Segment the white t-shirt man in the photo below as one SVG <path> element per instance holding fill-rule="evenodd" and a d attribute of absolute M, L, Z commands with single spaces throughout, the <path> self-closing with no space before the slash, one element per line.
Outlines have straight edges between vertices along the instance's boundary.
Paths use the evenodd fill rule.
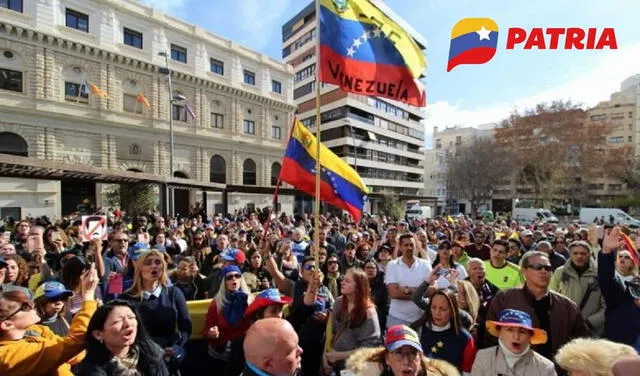
<path fill-rule="evenodd" d="M 428 260 L 414 257 L 412 266 L 408 266 L 401 257 L 388 263 L 385 276 L 385 285 L 397 284 L 401 291 L 406 287 L 413 289 L 417 288 L 422 282 L 424 282 L 431 272 L 432 268 Z M 395 299 L 391 298 L 390 303 L 389 316 L 402 321 L 406 324 L 413 322 L 422 317 L 424 311 L 417 306 L 411 299 L 405 300 Z M 393 320 L 388 320 L 390 324 L 398 324 Z"/>

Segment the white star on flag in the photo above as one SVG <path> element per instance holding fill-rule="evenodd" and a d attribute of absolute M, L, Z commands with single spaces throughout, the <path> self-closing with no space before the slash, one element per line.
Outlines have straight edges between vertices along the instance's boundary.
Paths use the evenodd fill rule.
<path fill-rule="evenodd" d="M 369 32 L 365 30 L 362 35 L 361 38 L 365 43 L 369 37 Z"/>
<path fill-rule="evenodd" d="M 475 32 L 479 35 L 480 40 L 484 40 L 485 39 L 490 40 L 490 35 L 491 31 L 486 29 L 484 25 L 482 25 L 481 29 Z"/>
<path fill-rule="evenodd" d="M 382 30 L 381 29 L 376 27 L 373 31 L 375 37 L 380 37 L 382 32 Z"/>
<path fill-rule="evenodd" d="M 359 46 L 363 43 L 360 40 L 360 38 L 356 38 L 355 40 L 354 38 L 353 45 L 356 47 L 361 47 Z"/>
<path fill-rule="evenodd" d="M 350 58 L 351 57 L 355 55 L 355 49 L 353 47 L 349 47 L 347 50 L 347 54 Z"/>

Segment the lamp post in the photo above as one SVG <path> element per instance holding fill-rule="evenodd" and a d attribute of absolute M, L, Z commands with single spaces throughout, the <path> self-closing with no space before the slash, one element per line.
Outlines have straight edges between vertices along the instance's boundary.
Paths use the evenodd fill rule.
<path fill-rule="evenodd" d="M 158 55 L 165 58 L 165 67 L 161 67 L 158 71 L 166 76 L 168 84 L 169 98 L 168 112 L 169 118 L 169 131 L 170 135 L 169 146 L 169 177 L 173 177 L 174 173 L 173 161 L 174 159 L 174 142 L 173 119 L 173 103 L 179 101 L 183 101 L 187 99 L 182 95 L 173 95 L 172 86 L 171 72 L 169 69 L 169 55 L 167 51 L 158 53 Z M 174 214 L 173 189 L 167 186 L 167 214 L 173 216 Z"/>

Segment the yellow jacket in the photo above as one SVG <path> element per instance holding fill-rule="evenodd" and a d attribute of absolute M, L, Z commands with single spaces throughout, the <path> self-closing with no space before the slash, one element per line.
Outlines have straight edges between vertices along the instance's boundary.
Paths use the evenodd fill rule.
<path fill-rule="evenodd" d="M 86 333 L 89 321 L 97 308 L 97 301 L 87 301 L 82 303 L 82 308 L 75 316 L 70 326 L 68 336 L 64 337 L 57 336 L 48 327 L 37 325 L 30 327 L 28 331 L 37 333 L 39 336 L 26 335 L 22 340 L 15 341 L 9 340 L 0 342 L 0 375 L 23 376 L 55 375 L 62 376 L 73 375 L 69 361 L 84 350 Z"/>

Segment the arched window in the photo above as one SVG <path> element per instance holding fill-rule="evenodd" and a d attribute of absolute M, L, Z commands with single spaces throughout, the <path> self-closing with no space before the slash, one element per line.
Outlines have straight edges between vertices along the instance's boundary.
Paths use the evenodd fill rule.
<path fill-rule="evenodd" d="M 174 173 L 174 177 L 186 179 L 190 178 L 188 176 L 188 175 L 183 172 L 179 171 L 175 171 Z"/>
<path fill-rule="evenodd" d="M 14 133 L 3 132 L 0 135 L 0 154 L 6 154 L 20 156 L 28 157 L 28 146 L 25 140 L 20 136 Z"/>
<path fill-rule="evenodd" d="M 277 184 L 278 178 L 280 174 L 281 166 L 279 163 L 275 162 L 272 164 L 271 171 L 271 185 L 274 186 Z"/>
<path fill-rule="evenodd" d="M 210 182 L 217 183 L 226 184 L 226 162 L 222 157 L 218 155 L 214 155 L 210 161 Z"/>
<path fill-rule="evenodd" d="M 243 164 L 243 185 L 256 185 L 257 180 L 256 175 L 256 163 L 251 159 L 246 159 Z"/>

